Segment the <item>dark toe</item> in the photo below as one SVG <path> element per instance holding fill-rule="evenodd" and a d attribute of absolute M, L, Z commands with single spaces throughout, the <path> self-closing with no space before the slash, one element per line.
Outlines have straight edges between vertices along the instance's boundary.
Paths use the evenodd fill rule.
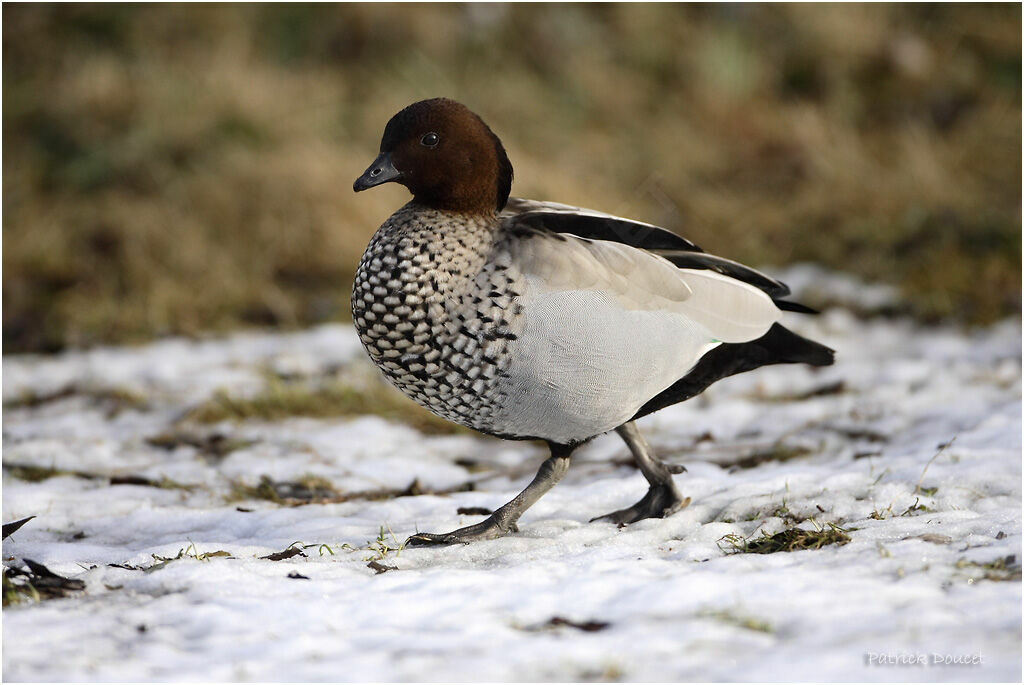
<path fill-rule="evenodd" d="M 628 524 L 649 518 L 665 518 L 679 511 L 688 506 L 691 500 L 680 496 L 673 486 L 672 488 L 665 488 L 651 489 L 640 501 L 630 507 L 602 516 L 591 519 L 591 522 L 609 522 L 617 524 Z"/>
<path fill-rule="evenodd" d="M 405 546 L 439 546 L 457 544 L 468 544 L 472 542 L 497 538 L 509 532 L 514 532 L 518 530 L 513 522 L 502 522 L 493 515 L 479 523 L 442 534 L 418 533 L 408 538 Z"/>
<path fill-rule="evenodd" d="M 592 518 L 589 522 L 605 522 L 617 524 L 631 523 L 639 519 L 635 517 L 637 513 L 634 507 L 615 511 L 608 514 Z"/>
<path fill-rule="evenodd" d="M 409 537 L 405 542 L 405 547 L 413 547 L 444 546 L 456 544 L 467 544 L 469 541 L 461 540 L 450 534 L 441 534 L 419 533 Z"/>

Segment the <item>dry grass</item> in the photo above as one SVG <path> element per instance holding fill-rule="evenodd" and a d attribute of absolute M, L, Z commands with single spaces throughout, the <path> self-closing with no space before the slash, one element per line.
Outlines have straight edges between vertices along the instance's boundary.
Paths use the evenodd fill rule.
<path fill-rule="evenodd" d="M 758 537 L 744 538 L 734 534 L 724 536 L 719 544 L 721 548 L 723 541 L 728 547 L 727 553 L 744 553 L 767 554 L 805 550 L 816 550 L 829 545 L 844 545 L 850 542 L 850 537 L 845 530 L 833 523 L 827 523 L 823 526 L 817 526 L 813 529 L 790 528 L 771 535 L 762 532 Z"/>
<path fill-rule="evenodd" d="M 256 395 L 240 397 L 222 391 L 192 409 L 184 418 L 201 423 L 216 423 L 227 420 L 236 421 L 252 420 L 275 421 L 298 416 L 321 418 L 360 416 L 371 414 L 402 422 L 426 434 L 477 434 L 472 431 L 440 418 L 406 398 L 383 382 L 373 378 L 356 383 L 339 380 L 316 383 L 301 381 L 285 381 L 270 377 L 265 387 Z"/>
<path fill-rule="evenodd" d="M 294 326 L 347 317 L 352 271 L 371 232 L 406 196 L 397 186 L 354 197 L 350 183 L 373 157 L 386 118 L 410 101 L 443 93 L 478 110 L 503 138 L 518 172 L 514 193 L 620 212 L 669 226 L 713 251 L 760 265 L 812 260 L 899 285 L 919 316 L 985 322 L 1020 309 L 1021 15 L 1018 5 L 939 6 L 399 5 L 330 6 L 16 5 L 5 7 L 4 58 L 3 342 L 5 351 L 40 350 L 252 325 Z"/>
<path fill-rule="evenodd" d="M 974 562 L 963 559 L 958 560 L 955 565 L 956 569 L 968 575 L 970 583 L 980 579 L 1000 582 L 1005 581 L 1013 581 L 1020 582 L 1022 577 L 1022 569 L 1014 554 L 985 563 Z"/>
<path fill-rule="evenodd" d="M 696 615 L 700 618 L 707 618 L 716 620 L 724 623 L 756 632 L 769 633 L 773 633 L 774 630 L 769 622 L 756 618 L 726 610 L 705 609 Z"/>
<path fill-rule="evenodd" d="M 123 388 L 97 388 L 72 384 L 49 393 L 39 393 L 32 390 L 24 390 L 17 396 L 3 402 L 4 409 L 15 409 L 29 407 L 36 407 L 53 402 L 76 398 L 80 398 L 93 405 L 103 407 L 109 417 L 114 417 L 127 410 L 145 410 L 149 408 L 149 402 L 137 392 Z"/>

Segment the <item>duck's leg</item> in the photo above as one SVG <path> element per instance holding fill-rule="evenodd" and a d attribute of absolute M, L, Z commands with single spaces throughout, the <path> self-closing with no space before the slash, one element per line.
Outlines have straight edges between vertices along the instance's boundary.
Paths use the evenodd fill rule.
<path fill-rule="evenodd" d="M 520 516 L 563 477 L 569 468 L 570 455 L 574 447 L 549 443 L 552 455 L 541 466 L 532 482 L 517 496 L 497 510 L 482 522 L 443 534 L 418 533 L 408 538 L 405 546 L 417 546 L 463 544 L 478 540 L 492 539 L 517 530 L 516 523 Z"/>
<path fill-rule="evenodd" d="M 690 498 L 682 498 L 673 481 L 671 474 L 685 472 L 685 467 L 666 464 L 657 459 L 651 448 L 641 435 L 634 422 L 630 421 L 616 429 L 631 451 L 640 470 L 650 485 L 648 492 L 642 499 L 630 507 L 591 520 L 594 521 L 608 521 L 616 523 L 631 523 L 647 518 L 661 518 L 666 517 L 686 507 L 690 502 Z"/>

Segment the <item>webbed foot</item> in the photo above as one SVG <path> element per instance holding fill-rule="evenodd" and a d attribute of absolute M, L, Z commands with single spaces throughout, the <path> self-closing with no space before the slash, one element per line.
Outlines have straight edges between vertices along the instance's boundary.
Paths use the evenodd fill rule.
<path fill-rule="evenodd" d="M 643 498 L 632 506 L 590 520 L 593 521 L 606 521 L 618 524 L 628 524 L 648 518 L 664 518 L 673 514 L 686 507 L 690 502 L 690 498 L 683 498 L 673 482 L 672 475 L 687 471 L 684 466 L 666 464 L 657 459 L 650 447 L 643 438 L 633 422 L 629 422 L 616 429 L 626 443 L 634 457 L 638 467 L 650 485 L 649 490 Z"/>
<path fill-rule="evenodd" d="M 684 498 L 670 481 L 667 485 L 652 486 L 644 497 L 632 506 L 592 519 L 591 522 L 604 521 L 619 524 L 628 524 L 649 518 L 665 518 L 685 508 L 691 501 L 689 497 Z"/>
<path fill-rule="evenodd" d="M 568 469 L 573 446 L 567 446 L 550 443 L 552 456 L 543 463 L 533 481 L 518 495 L 481 522 L 445 534 L 417 533 L 406 540 L 405 546 L 439 546 L 455 544 L 466 544 L 476 541 L 494 539 L 511 532 L 517 532 L 516 523 L 523 513 L 562 478 Z"/>

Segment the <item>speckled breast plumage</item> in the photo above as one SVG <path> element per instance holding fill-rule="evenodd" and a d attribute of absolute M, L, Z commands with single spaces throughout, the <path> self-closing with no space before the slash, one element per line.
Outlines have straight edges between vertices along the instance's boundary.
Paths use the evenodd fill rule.
<path fill-rule="evenodd" d="M 522 307 L 517 303 L 516 275 L 496 246 L 499 226 L 492 218 L 438 212 L 410 203 L 391 216 L 372 238 L 357 269 L 352 296 L 353 321 L 365 349 L 389 381 L 416 402 L 447 420 L 488 433 L 502 434 L 496 417 L 508 400 L 504 380 L 510 347 L 516 339 L 516 322 Z"/>

